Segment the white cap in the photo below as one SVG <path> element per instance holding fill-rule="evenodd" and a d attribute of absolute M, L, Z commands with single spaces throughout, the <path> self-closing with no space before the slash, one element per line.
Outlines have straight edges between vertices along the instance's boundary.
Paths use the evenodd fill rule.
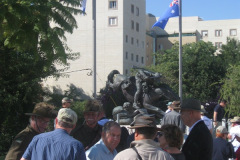
<path fill-rule="evenodd" d="M 63 122 L 75 125 L 77 121 L 78 117 L 77 119 L 77 115 L 72 109 L 68 108 L 63 108 L 59 110 L 57 118 L 58 120 Z"/>

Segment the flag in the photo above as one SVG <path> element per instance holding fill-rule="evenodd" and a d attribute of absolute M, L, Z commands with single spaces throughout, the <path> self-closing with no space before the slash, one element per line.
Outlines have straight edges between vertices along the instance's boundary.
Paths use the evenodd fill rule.
<path fill-rule="evenodd" d="M 85 15 L 86 5 L 87 0 L 82 0 L 81 3 L 81 9 L 83 13 L 83 15 L 84 13 Z"/>
<path fill-rule="evenodd" d="M 163 16 L 158 19 L 158 21 L 151 27 L 159 27 L 163 29 L 164 29 L 167 23 L 169 18 L 179 16 L 179 5 L 178 0 L 173 0 L 169 6 L 168 10 L 167 10 Z"/>

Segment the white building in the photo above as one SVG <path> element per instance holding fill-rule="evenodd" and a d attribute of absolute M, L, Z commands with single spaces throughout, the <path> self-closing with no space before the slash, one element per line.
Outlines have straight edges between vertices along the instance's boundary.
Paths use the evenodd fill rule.
<path fill-rule="evenodd" d="M 153 64 L 153 59 L 152 54 L 155 50 L 171 48 L 173 43 L 178 40 L 178 32 L 179 28 L 178 23 L 178 17 L 174 18 L 170 18 L 164 30 L 160 29 L 157 29 L 158 35 L 155 41 L 152 37 L 147 34 L 151 29 L 158 18 L 150 14 L 146 15 L 146 0 L 96 0 L 96 80 L 97 92 L 106 85 L 107 75 L 113 70 L 117 70 L 122 74 L 129 74 L 133 65 L 141 67 Z M 83 69 L 89 69 L 93 70 L 93 53 L 94 51 L 92 11 L 92 1 L 87 1 L 86 11 L 86 15 L 79 15 L 75 17 L 78 23 L 78 29 L 74 30 L 73 34 L 66 35 L 68 45 L 73 52 L 80 52 L 80 59 L 73 61 L 69 61 L 70 67 L 68 71 L 69 77 L 62 77 L 57 80 L 50 78 L 46 79 L 44 85 L 47 86 L 60 86 L 63 90 L 67 89 L 67 85 L 72 84 L 80 88 L 82 88 L 87 95 L 92 96 L 93 94 L 93 75 L 86 75 L 90 72 Z M 217 20 L 205 21 L 198 17 L 183 17 L 182 22 L 183 44 L 194 42 L 201 40 L 211 42 L 219 48 L 222 44 L 226 44 L 227 37 L 233 37 L 240 40 L 240 19 L 230 20 Z"/>
<path fill-rule="evenodd" d="M 141 66 L 145 66 L 145 42 L 146 34 L 145 36 L 146 28 L 146 4 L 145 0 L 104 0 L 102 1 L 96 0 L 96 69 L 96 77 L 97 93 L 103 87 L 105 86 L 107 80 L 107 76 L 113 69 L 117 70 L 122 74 L 129 74 L 133 65 L 141 67 Z M 85 69 L 93 69 L 93 53 L 94 49 L 93 42 L 93 32 L 92 9 L 92 1 L 87 1 L 86 12 L 86 16 L 80 15 L 75 17 L 78 23 L 78 29 L 74 30 L 73 34 L 66 35 L 68 45 L 73 52 L 80 52 L 80 59 L 70 62 L 70 67 L 68 72 Z M 87 76 L 88 71 L 83 70 L 83 71 L 69 73 L 69 77 L 63 77 L 56 81 L 55 79 L 49 78 L 45 81 L 44 85 L 55 86 L 59 86 L 65 91 L 66 86 L 72 83 L 76 86 L 83 89 L 85 93 L 91 96 L 93 95 L 93 76 Z"/>

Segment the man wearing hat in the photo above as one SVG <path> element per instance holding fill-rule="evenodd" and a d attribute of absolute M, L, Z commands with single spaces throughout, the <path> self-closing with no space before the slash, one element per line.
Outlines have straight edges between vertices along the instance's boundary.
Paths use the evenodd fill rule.
<path fill-rule="evenodd" d="M 171 107 L 169 107 L 171 111 L 164 116 L 161 122 L 161 126 L 168 124 L 170 124 L 175 125 L 179 127 L 184 134 L 185 132 L 186 126 L 184 124 L 181 118 L 181 116 L 179 112 L 180 108 L 180 101 L 173 101 L 170 106 Z"/>
<path fill-rule="evenodd" d="M 86 160 L 85 152 L 82 144 L 78 141 L 69 135 L 71 131 L 76 125 L 77 119 L 77 115 L 74 111 L 69 108 L 63 108 L 59 110 L 57 117 L 55 120 L 55 130 L 50 132 L 40 134 L 34 137 L 26 150 L 23 155 L 21 159 L 22 160 L 42 160 L 46 159 L 53 160 Z"/>
<path fill-rule="evenodd" d="M 164 112 L 167 113 L 171 112 L 171 106 L 169 106 L 173 103 L 171 102 L 169 102 L 166 104 L 168 109 Z"/>
<path fill-rule="evenodd" d="M 236 134 L 240 134 L 240 117 L 237 116 L 230 120 L 231 124 L 232 122 L 231 127 L 228 137 L 231 141 L 234 148 L 235 153 L 236 151 L 240 146 L 240 142 L 238 142 L 236 138 L 235 139 Z"/>
<path fill-rule="evenodd" d="M 204 122 L 206 126 L 207 126 L 211 134 L 212 134 L 212 122 L 209 118 L 204 115 L 206 113 L 207 113 L 203 105 L 201 105 L 201 118 Z"/>
<path fill-rule="evenodd" d="M 30 125 L 29 125 L 23 130 L 19 133 L 17 135 L 14 139 L 8 152 L 6 156 L 5 160 L 19 160 L 22 156 L 27 147 L 35 135 L 37 135 L 40 133 L 45 132 L 45 128 L 46 129 L 51 118 L 53 118 L 52 119 L 56 117 L 56 112 L 55 114 L 54 109 L 55 107 L 51 105 L 44 102 L 42 102 L 36 104 L 34 109 L 32 113 L 27 113 L 25 114 L 30 116 Z"/>
<path fill-rule="evenodd" d="M 101 105 L 98 100 L 88 100 L 86 103 L 85 107 L 84 105 L 84 120 L 85 118 L 84 124 L 79 126 L 74 130 L 72 131 L 71 135 L 76 139 L 80 141 L 84 146 L 85 150 L 87 150 L 100 140 L 101 136 L 102 128 L 102 126 L 98 124 L 98 118 L 99 112 Z"/>
<path fill-rule="evenodd" d="M 182 150 L 185 156 L 186 160 L 211 160 L 212 156 L 213 147 L 212 136 L 209 130 L 202 120 L 201 119 L 201 112 L 200 114 L 201 109 L 201 105 L 199 101 L 195 99 L 188 99 L 184 100 L 181 106 L 181 117 L 185 125 L 189 126 L 189 134 L 183 145 Z"/>
<path fill-rule="evenodd" d="M 219 126 L 216 130 L 216 137 L 213 141 L 213 151 L 212 160 L 228 160 L 228 158 L 235 158 L 235 156 L 232 144 L 228 142 L 227 142 L 226 138 L 227 139 L 228 132 L 226 128 L 223 126 Z"/>
<path fill-rule="evenodd" d="M 130 148 L 127 149 L 117 154 L 114 160 L 130 160 L 137 159 L 148 160 L 152 159 L 165 160 L 174 160 L 169 154 L 161 149 L 158 143 L 153 140 L 156 136 L 157 132 L 159 129 L 156 125 L 154 117 L 150 115 L 146 114 L 137 114 L 139 115 L 135 116 L 134 120 L 131 124 L 130 130 L 131 129 L 135 129 L 134 138 L 136 139 L 132 142 L 131 143 Z"/>
<path fill-rule="evenodd" d="M 71 99 L 67 98 L 69 97 L 64 97 L 62 100 L 62 108 L 70 108 L 71 107 L 71 103 L 72 103 Z"/>

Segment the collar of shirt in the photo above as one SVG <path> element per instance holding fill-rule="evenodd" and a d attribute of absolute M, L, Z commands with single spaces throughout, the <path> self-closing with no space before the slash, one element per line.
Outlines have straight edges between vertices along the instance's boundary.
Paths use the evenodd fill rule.
<path fill-rule="evenodd" d="M 203 121 L 201 119 L 197 121 L 189 128 L 189 135 L 190 133 L 193 128 L 198 122 Z"/>
<path fill-rule="evenodd" d="M 113 155 L 117 154 L 117 151 L 114 149 L 113 153 L 110 151 L 104 143 L 102 139 L 100 139 L 99 143 L 102 144 L 103 148 L 103 149 L 105 152 L 105 153 L 109 154 L 113 154 Z"/>

